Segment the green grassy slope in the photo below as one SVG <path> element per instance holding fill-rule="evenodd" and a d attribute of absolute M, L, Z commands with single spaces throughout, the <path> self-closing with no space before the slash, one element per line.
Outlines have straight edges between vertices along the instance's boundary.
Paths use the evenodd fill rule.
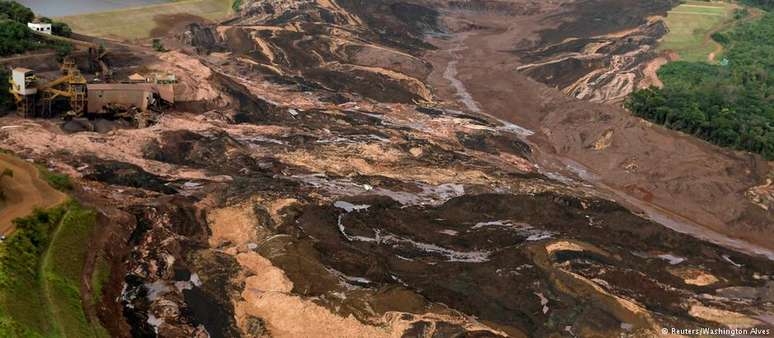
<path fill-rule="evenodd" d="M 16 220 L 18 230 L 0 245 L 0 337 L 108 337 L 107 332 L 97 323 L 89 322 L 83 310 L 79 288 L 87 248 L 85 244 L 91 237 L 96 225 L 95 213 L 73 202 L 68 202 L 63 205 L 43 211 L 39 209 L 31 216 Z"/>
<path fill-rule="evenodd" d="M 689 1 L 676 7 L 669 12 L 665 20 L 669 31 L 659 46 L 659 50 L 669 50 L 678 54 L 681 60 L 688 61 L 702 61 L 707 60 L 709 54 L 713 52 L 717 46 L 710 38 L 710 34 L 716 29 L 729 22 L 733 17 L 733 5 L 726 3 L 721 3 L 694 1 Z"/>

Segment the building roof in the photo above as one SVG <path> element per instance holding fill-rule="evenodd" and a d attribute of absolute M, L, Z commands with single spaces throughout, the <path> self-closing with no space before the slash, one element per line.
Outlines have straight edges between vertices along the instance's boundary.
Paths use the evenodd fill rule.
<path fill-rule="evenodd" d="M 142 83 L 91 83 L 86 86 L 90 89 L 97 90 L 137 90 L 135 91 L 144 90 L 151 91 L 154 87 L 150 84 Z"/>

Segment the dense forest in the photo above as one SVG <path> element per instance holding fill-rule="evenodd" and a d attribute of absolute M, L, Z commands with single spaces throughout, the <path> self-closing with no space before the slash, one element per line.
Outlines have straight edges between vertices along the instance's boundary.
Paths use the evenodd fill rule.
<path fill-rule="evenodd" d="M 774 9 L 774 0 L 742 0 L 741 2 L 748 5 L 755 7 L 757 7 L 768 10 Z"/>
<path fill-rule="evenodd" d="M 626 100 L 626 107 L 637 115 L 670 128 L 689 133 L 718 145 L 758 153 L 770 160 L 774 160 L 774 77 L 770 76 L 774 68 L 774 14 L 766 13 L 761 19 L 743 23 L 729 31 L 713 35 L 714 39 L 724 45 L 725 53 L 718 65 L 699 62 L 675 62 L 665 65 L 657 72 L 664 85 L 663 89 L 653 88 L 636 91 Z M 774 0 L 746 0 L 757 5 L 774 5 Z"/>

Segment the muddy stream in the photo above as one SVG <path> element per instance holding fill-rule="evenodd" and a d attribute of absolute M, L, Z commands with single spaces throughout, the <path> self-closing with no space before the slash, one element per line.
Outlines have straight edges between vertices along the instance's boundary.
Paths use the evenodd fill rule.
<path fill-rule="evenodd" d="M 744 253 L 763 256 L 774 261 L 774 251 L 743 240 L 732 238 L 712 230 L 688 218 L 681 216 L 608 185 L 590 169 L 572 159 L 558 156 L 541 150 L 539 145 L 527 138 L 535 133 L 527 128 L 516 125 L 516 121 L 503 121 L 519 131 L 523 141 L 528 143 L 533 150 L 533 155 L 541 173 L 551 177 L 557 177 L 564 178 L 569 175 L 594 186 L 608 198 L 624 205 L 631 210 L 640 214 L 650 220 L 678 232 L 687 234 L 699 239 L 713 243 Z M 459 79 L 457 66 L 462 59 L 461 51 L 468 49 L 466 42 L 472 35 L 468 33 L 463 33 L 453 37 L 458 42 L 446 51 L 452 58 L 447 64 L 443 76 L 454 90 L 456 99 L 469 111 L 502 121 L 503 120 L 482 110 L 480 104 L 467 89 L 464 81 Z"/>

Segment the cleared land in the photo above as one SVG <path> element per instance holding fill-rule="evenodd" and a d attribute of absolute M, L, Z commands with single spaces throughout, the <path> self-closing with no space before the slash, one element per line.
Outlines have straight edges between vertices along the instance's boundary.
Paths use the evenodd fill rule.
<path fill-rule="evenodd" d="M 722 2 L 711 2 L 689 1 L 676 7 L 667 13 L 666 22 L 669 30 L 658 49 L 663 50 L 669 50 L 678 54 L 681 60 L 688 61 L 707 61 L 711 53 L 717 53 L 719 45 L 710 38 L 711 34 L 733 19 L 734 4 Z"/>
<path fill-rule="evenodd" d="M 232 0 L 186 0 L 175 2 L 87 14 L 62 17 L 58 19 L 67 23 L 75 32 L 86 35 L 125 40 L 146 39 L 154 36 L 153 31 L 160 26 L 173 25 L 176 17 L 184 17 L 188 18 L 195 17 L 215 21 L 225 18 L 232 13 Z"/>
<path fill-rule="evenodd" d="M 13 156 L 0 153 L 0 169 L 10 169 L 13 173 L 13 177 L 2 177 L 2 186 L 5 197 L 3 207 L 0 211 L 0 234 L 7 235 L 14 230 L 13 219 L 31 214 L 35 208 L 49 208 L 65 201 L 67 196 L 51 187 L 36 166 Z"/>

